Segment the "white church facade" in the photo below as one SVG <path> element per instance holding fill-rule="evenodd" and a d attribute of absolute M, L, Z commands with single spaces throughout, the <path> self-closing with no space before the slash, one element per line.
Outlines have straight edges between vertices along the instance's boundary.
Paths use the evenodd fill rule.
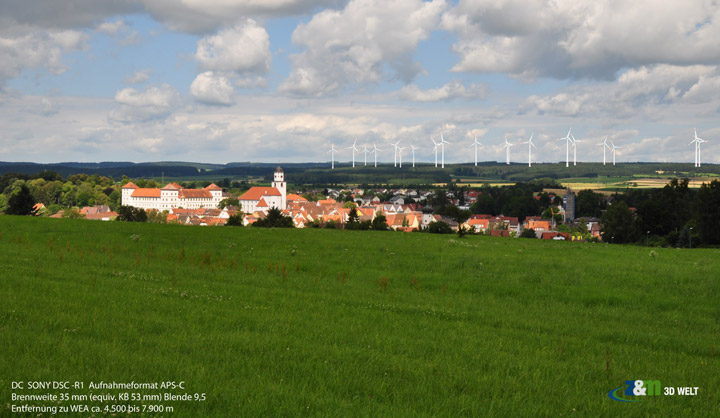
<path fill-rule="evenodd" d="M 241 210 L 245 213 L 252 213 L 258 211 L 265 211 L 274 207 L 284 211 L 287 207 L 287 185 L 284 178 L 284 172 L 281 167 L 277 167 L 274 173 L 273 180 L 271 187 L 252 187 L 239 198 L 239 205 Z"/>
<path fill-rule="evenodd" d="M 131 206 L 147 210 L 152 209 L 160 211 L 178 208 L 189 209 L 212 208 L 217 208 L 220 202 L 223 198 L 223 190 L 218 185 L 212 184 L 202 189 L 186 189 L 176 183 L 168 183 L 164 188 L 141 188 L 131 182 L 122 187 L 121 205 Z"/>

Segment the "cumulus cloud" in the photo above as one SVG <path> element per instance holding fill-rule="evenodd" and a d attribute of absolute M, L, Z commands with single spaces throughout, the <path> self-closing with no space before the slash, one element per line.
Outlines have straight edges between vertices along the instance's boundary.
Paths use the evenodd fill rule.
<path fill-rule="evenodd" d="M 699 63 L 716 63 L 720 57 L 720 45 L 716 40 L 720 34 L 720 8 L 711 0 L 693 0 L 658 4 L 651 0 L 624 2 L 601 0 L 590 2 L 558 1 L 550 3 L 540 0 L 501 0 L 490 2 L 461 0 L 457 6 L 443 16 L 443 27 L 458 34 L 458 40 L 453 49 L 460 59 L 452 70 L 467 72 L 506 72 L 521 77 L 549 76 L 559 78 L 587 77 L 610 79 L 623 68 L 660 64 L 687 65 Z"/>
<path fill-rule="evenodd" d="M 486 93 L 485 87 L 479 84 L 473 84 L 467 88 L 460 82 L 456 80 L 453 80 L 443 86 L 435 89 L 422 90 L 417 85 L 413 84 L 408 85 L 402 88 L 399 94 L 401 99 L 410 101 L 421 102 L 429 102 L 448 101 L 459 98 L 472 99 L 482 99 Z"/>
<path fill-rule="evenodd" d="M 147 81 L 150 77 L 152 70 L 148 69 L 138 71 L 131 75 L 125 78 L 124 82 L 127 84 L 141 84 Z"/>
<path fill-rule="evenodd" d="M 178 92 L 175 88 L 167 84 L 164 84 L 159 87 L 148 87 L 142 92 L 129 87 L 116 92 L 115 101 L 121 106 L 115 110 L 110 113 L 110 119 L 118 122 L 127 123 L 145 122 L 153 120 L 162 119 L 170 115 L 179 103 L 180 99 Z"/>
<path fill-rule="evenodd" d="M 62 74 L 67 68 L 61 59 L 63 53 L 87 48 L 87 36 L 81 32 L 72 30 L 48 31 L 34 31 L 22 34 L 4 33 L 0 29 L 0 84 L 5 80 L 16 77 L 26 68 L 44 68 L 54 74 Z"/>
<path fill-rule="evenodd" d="M 315 15 L 310 22 L 298 26 L 292 36 L 293 43 L 306 49 L 302 52 L 291 57 L 293 66 L 290 76 L 280 85 L 281 91 L 299 95 L 320 96 L 334 93 L 344 86 L 355 83 L 376 83 L 387 77 L 395 77 L 409 83 L 422 69 L 412 58 L 419 42 L 428 38 L 431 31 L 437 26 L 441 12 L 447 7 L 444 0 L 425 2 L 418 0 L 353 0 L 342 10 L 325 10 Z M 385 64 L 394 71 L 390 74 L 383 73 Z"/>
<path fill-rule="evenodd" d="M 200 67 L 205 70 L 234 72 L 241 73 L 264 73 L 269 70 L 271 62 L 269 36 L 266 30 L 250 18 L 229 28 L 221 30 L 217 34 L 204 37 L 198 42 L 195 57 Z"/>
<path fill-rule="evenodd" d="M 190 87 L 190 93 L 194 99 L 206 104 L 217 105 L 229 105 L 233 103 L 233 99 L 234 89 L 230 81 L 225 76 L 214 74 L 211 70 L 198 75 L 192 83 Z"/>

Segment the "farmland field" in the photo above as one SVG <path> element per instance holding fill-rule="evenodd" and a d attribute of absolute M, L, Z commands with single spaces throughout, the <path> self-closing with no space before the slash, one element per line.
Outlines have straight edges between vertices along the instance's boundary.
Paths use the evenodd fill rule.
<path fill-rule="evenodd" d="M 0 359 L 0 416 L 51 416 L 11 413 L 11 381 L 155 382 L 185 381 L 185 390 L 172 393 L 205 393 L 207 400 L 154 402 L 174 408 L 166 417 L 347 416 L 385 417 L 569 416 L 717 416 L 720 397 L 720 249 L 685 250 L 470 236 L 464 238 L 416 233 L 200 227 L 0 216 Z M 635 403 L 616 402 L 607 393 L 633 379 L 659 380 L 663 385 L 700 387 L 696 396 L 654 396 Z"/>

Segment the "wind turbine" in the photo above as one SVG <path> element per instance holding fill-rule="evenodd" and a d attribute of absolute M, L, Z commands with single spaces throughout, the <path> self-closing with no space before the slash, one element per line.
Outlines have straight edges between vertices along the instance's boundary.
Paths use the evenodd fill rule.
<path fill-rule="evenodd" d="M 560 138 L 557 140 L 566 140 L 566 167 L 569 167 L 569 148 L 572 143 L 573 143 L 573 139 L 571 139 L 571 128 L 570 128 L 566 137 Z"/>
<path fill-rule="evenodd" d="M 522 143 L 524 144 L 528 144 L 528 166 L 531 167 L 531 149 L 536 147 L 532 141 L 532 139 L 534 135 L 534 133 L 531 133 L 531 135 L 530 139 L 526 142 Z M 509 164 L 509 159 L 508 162 Z"/>
<path fill-rule="evenodd" d="M 616 149 L 621 148 L 620 146 L 616 146 L 611 139 L 611 147 L 610 149 L 612 154 L 613 160 L 613 166 L 615 166 L 616 159 L 615 157 L 616 153 Z"/>
<path fill-rule="evenodd" d="M 367 144 L 365 145 L 364 146 L 364 166 L 367 166 L 367 154 L 371 152 L 371 151 L 368 150 Z"/>
<path fill-rule="evenodd" d="M 404 148 L 406 147 L 397 147 L 398 151 L 399 167 L 402 168 L 402 150 L 406 149 Z"/>
<path fill-rule="evenodd" d="M 574 161 L 573 165 L 576 166 L 576 152 L 577 148 L 576 145 L 578 141 L 574 136 L 575 135 L 571 135 L 573 151 L 573 161 Z"/>
<path fill-rule="evenodd" d="M 511 146 L 514 146 L 514 144 L 513 144 L 508 141 L 506 135 L 505 138 L 505 142 L 503 145 L 503 146 L 506 150 L 506 164 L 510 165 L 510 155 L 509 150 Z"/>
<path fill-rule="evenodd" d="M 474 138 L 474 143 L 469 147 L 475 147 L 475 166 L 477 166 L 477 149 L 478 145 L 482 145 L 482 144 L 478 142 L 476 135 Z"/>
<path fill-rule="evenodd" d="M 411 144 L 412 162 L 412 166 L 414 169 L 415 165 L 415 150 L 420 149 Z"/>
<path fill-rule="evenodd" d="M 695 167 L 701 167 L 701 144 L 707 141 L 697 136 L 697 130 L 695 129 L 694 139 L 690 143 L 690 144 L 695 143 Z"/>
<path fill-rule="evenodd" d="M 355 167 L 355 152 L 358 151 L 359 151 L 356 147 L 357 140 L 356 138 L 352 146 L 348 147 L 348 149 L 352 149 L 352 167 Z"/>
<path fill-rule="evenodd" d="M 371 151 L 374 155 L 374 166 L 377 167 L 377 152 L 381 150 L 377 148 L 375 143 L 373 143 L 373 150 Z"/>
<path fill-rule="evenodd" d="M 394 143 L 389 144 L 392 145 L 394 148 L 394 166 L 397 167 L 397 157 L 398 147 L 399 143 L 403 140 L 399 139 L 396 143 L 392 144 Z"/>
<path fill-rule="evenodd" d="M 441 134 L 441 140 L 440 144 L 442 157 L 441 163 L 441 167 L 444 168 L 444 144 L 450 144 L 449 142 L 444 140 L 442 133 Z"/>
<path fill-rule="evenodd" d="M 432 141 L 434 145 L 433 150 L 435 154 L 435 166 L 437 169 L 438 163 L 438 148 L 440 145 L 440 144 L 435 142 L 434 139 L 431 138 L 431 142 Z"/>
<path fill-rule="evenodd" d="M 607 134 L 603 142 L 597 145 L 604 147 L 603 148 L 603 165 L 606 165 L 606 150 L 610 148 L 610 147 L 607 142 L 608 141 L 608 137 Z"/>
<path fill-rule="evenodd" d="M 331 153 L 331 169 L 334 169 L 334 160 L 335 152 L 337 152 L 338 151 L 334 148 L 334 144 L 331 144 L 331 149 L 327 152 L 330 153 Z"/>

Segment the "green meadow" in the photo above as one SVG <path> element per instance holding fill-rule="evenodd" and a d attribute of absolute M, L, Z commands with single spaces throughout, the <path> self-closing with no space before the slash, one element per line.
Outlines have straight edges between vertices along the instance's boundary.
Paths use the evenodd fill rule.
<path fill-rule="evenodd" d="M 52 416 L 47 413 L 11 413 L 12 404 L 45 405 L 41 402 L 11 402 L 11 393 L 58 393 L 63 391 L 12 391 L 11 381 L 85 381 L 85 390 L 68 390 L 69 394 L 114 393 L 123 391 L 86 389 L 89 382 L 184 382 L 185 390 L 137 390 L 141 395 L 165 392 L 206 394 L 206 401 L 83 402 L 88 405 L 163 405 L 164 413 L 118 413 L 114 416 L 219 417 L 354 417 L 717 416 L 720 394 L 720 249 L 685 250 L 470 236 L 464 237 L 406 233 L 324 230 L 271 230 L 255 228 L 200 227 L 0 216 L 0 416 Z M 696 396 L 653 396 L 634 403 L 614 402 L 607 393 L 632 379 L 659 380 L 663 387 L 700 387 Z M 88 413 L 56 416 L 93 416 Z"/>

